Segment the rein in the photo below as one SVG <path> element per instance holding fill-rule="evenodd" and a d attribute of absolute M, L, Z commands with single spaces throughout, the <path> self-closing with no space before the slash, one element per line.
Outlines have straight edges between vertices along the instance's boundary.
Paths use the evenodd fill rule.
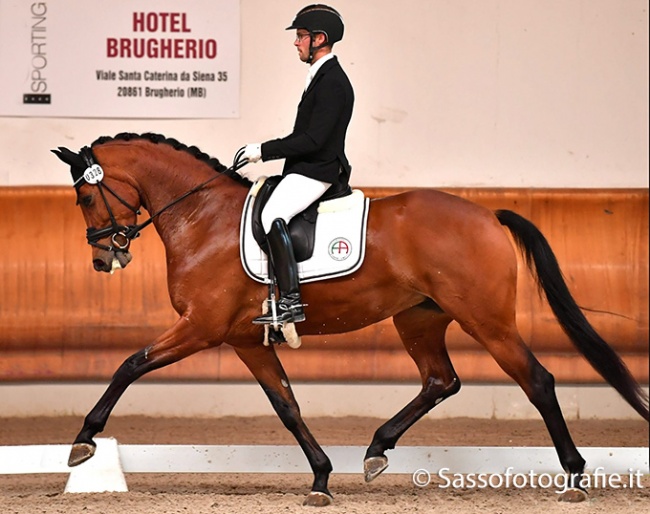
<path fill-rule="evenodd" d="M 141 214 L 140 210 L 132 206 L 122 198 L 106 184 L 103 184 L 103 170 L 96 160 L 91 148 L 86 146 L 81 149 L 80 154 L 86 164 L 87 168 L 83 175 L 74 183 L 75 188 L 81 180 L 98 187 L 111 221 L 111 225 L 100 229 L 87 228 L 86 237 L 89 245 L 108 251 L 126 251 L 133 239 L 139 237 L 141 230 L 151 224 L 155 218 L 173 206 L 202 189 L 213 181 L 227 175 L 229 173 L 236 172 L 248 163 L 248 159 L 243 158 L 243 147 L 236 152 L 232 166 L 192 188 L 152 214 L 144 222 L 127 226 L 118 224 L 107 198 L 104 189 L 110 193 L 121 203 L 137 215 Z M 111 236 L 111 246 L 101 245 L 98 241 Z"/>

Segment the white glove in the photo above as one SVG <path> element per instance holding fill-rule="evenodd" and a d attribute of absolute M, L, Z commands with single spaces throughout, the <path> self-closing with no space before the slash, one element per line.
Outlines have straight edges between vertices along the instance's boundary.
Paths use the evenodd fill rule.
<path fill-rule="evenodd" d="M 248 144 L 245 146 L 242 158 L 247 159 L 249 163 L 254 163 L 258 162 L 261 158 L 261 144 L 257 143 L 252 144 Z"/>

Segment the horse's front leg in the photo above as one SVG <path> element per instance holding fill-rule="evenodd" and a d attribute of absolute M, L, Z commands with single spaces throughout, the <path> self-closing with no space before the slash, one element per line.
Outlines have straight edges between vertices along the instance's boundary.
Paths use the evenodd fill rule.
<path fill-rule="evenodd" d="M 153 370 L 160 368 L 178 361 L 209 346 L 204 339 L 197 338 L 193 328 L 186 318 L 180 318 L 174 325 L 149 346 L 126 359 L 113 376 L 110 385 L 95 406 L 86 417 L 82 428 L 74 441 L 68 462 L 68 466 L 75 466 L 84 462 L 94 455 L 96 447 L 93 437 L 98 433 L 102 432 L 109 417 L 118 400 L 129 386 L 141 376 Z"/>
<path fill-rule="evenodd" d="M 273 347 L 259 344 L 251 347 L 234 348 L 238 355 L 258 381 L 268 397 L 274 409 L 285 426 L 294 436 L 305 453 L 314 474 L 314 480 L 311 491 L 304 501 L 303 505 L 316 506 L 326 506 L 332 502 L 332 497 L 328 489 L 328 482 L 332 467 L 329 459 L 308 429 L 301 416 L 299 407 L 291 389 L 288 379 Z"/>
<path fill-rule="evenodd" d="M 433 408 L 445 399 L 459 391 L 460 381 L 449 358 L 445 344 L 445 332 L 452 318 L 435 310 L 428 303 L 413 307 L 394 316 L 394 324 L 407 351 L 416 364 L 420 372 L 422 383 L 422 388 L 418 395 L 399 412 L 377 430 L 364 458 L 364 473 L 366 482 L 372 481 L 388 467 L 388 459 L 385 454 L 386 450 L 393 449 L 402 435 L 415 423 Z"/>

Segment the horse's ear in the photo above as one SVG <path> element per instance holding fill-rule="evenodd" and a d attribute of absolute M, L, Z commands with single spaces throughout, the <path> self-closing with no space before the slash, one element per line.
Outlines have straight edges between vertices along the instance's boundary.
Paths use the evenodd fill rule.
<path fill-rule="evenodd" d="M 64 147 L 58 147 L 58 150 L 51 150 L 59 159 L 70 166 L 70 171 L 75 185 L 78 184 L 79 180 L 83 175 L 86 166 L 82 157 L 78 154 Z"/>
<path fill-rule="evenodd" d="M 60 160 L 69 165 L 75 167 L 83 167 L 83 160 L 80 155 L 64 147 L 58 147 L 58 150 L 51 150 Z"/>

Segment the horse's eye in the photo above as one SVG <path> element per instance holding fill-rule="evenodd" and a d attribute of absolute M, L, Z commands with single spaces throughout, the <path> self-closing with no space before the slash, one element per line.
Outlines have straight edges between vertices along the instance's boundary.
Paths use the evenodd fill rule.
<path fill-rule="evenodd" d="M 93 201 L 93 196 L 91 195 L 84 195 L 80 200 L 81 205 L 85 207 L 89 207 L 92 205 Z"/>

